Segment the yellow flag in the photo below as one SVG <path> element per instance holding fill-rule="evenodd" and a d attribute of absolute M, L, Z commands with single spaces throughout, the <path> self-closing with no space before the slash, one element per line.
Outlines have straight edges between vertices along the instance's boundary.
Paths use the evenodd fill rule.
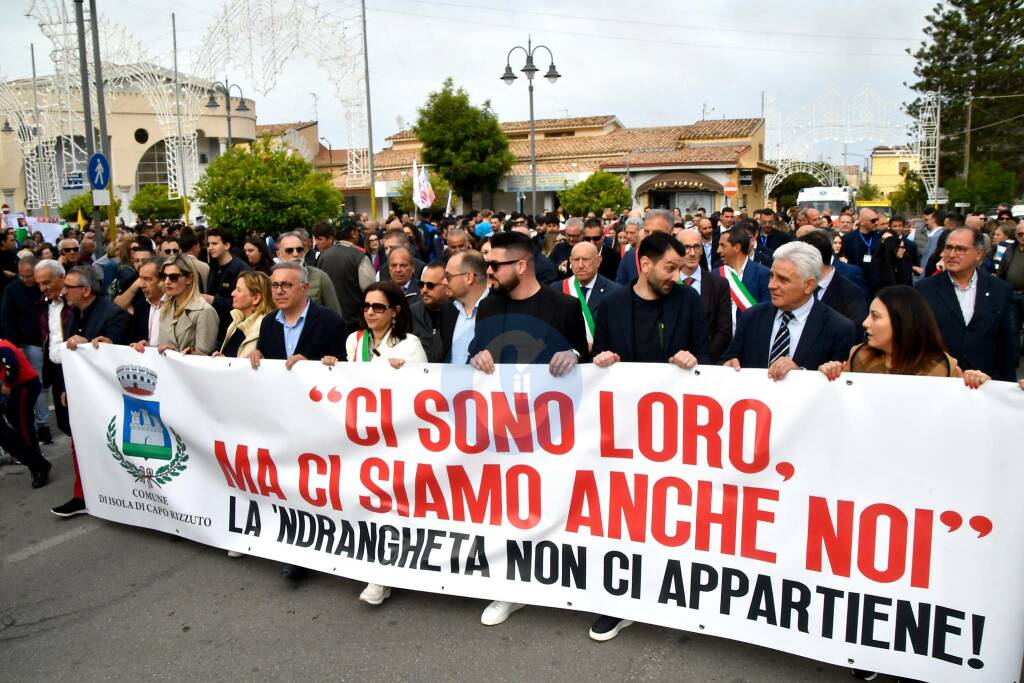
<path fill-rule="evenodd" d="M 80 229 L 84 229 L 86 222 L 85 218 L 84 218 L 81 210 L 79 207 L 77 215 L 77 223 Z"/>

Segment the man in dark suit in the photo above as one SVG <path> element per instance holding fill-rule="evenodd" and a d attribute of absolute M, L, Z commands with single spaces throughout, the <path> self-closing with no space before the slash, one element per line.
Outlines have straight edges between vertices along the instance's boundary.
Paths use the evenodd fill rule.
<path fill-rule="evenodd" d="M 274 314 L 265 316 L 261 324 L 257 349 L 249 355 L 252 367 L 257 370 L 262 359 L 284 360 L 286 369 L 290 370 L 298 361 L 322 361 L 330 365 L 346 359 L 346 328 L 340 316 L 332 310 L 318 305 L 308 298 L 308 276 L 302 264 L 289 261 L 276 264 L 272 269 L 271 280 L 272 295 L 278 311 Z M 281 569 L 282 576 L 293 581 L 301 580 L 307 573 L 303 567 L 286 564 Z"/>
<path fill-rule="evenodd" d="M 443 358 L 445 363 L 466 364 L 469 359 L 469 347 L 475 335 L 476 318 L 480 303 L 488 294 L 487 266 L 481 254 L 474 250 L 468 249 L 453 254 L 445 265 L 444 277 L 450 296 L 449 302 L 441 307 L 440 316 L 440 333 L 444 350 Z"/>
<path fill-rule="evenodd" d="M 635 362 L 670 362 L 685 369 L 709 362 L 707 325 L 700 296 L 692 286 L 679 286 L 680 273 L 686 249 L 674 236 L 662 233 L 652 233 L 642 241 L 639 248 L 641 275 L 630 287 L 619 289 L 606 297 L 599 310 L 593 350 L 595 358 L 600 357 L 602 367 L 618 361 Z"/>
<path fill-rule="evenodd" d="M 853 323 L 858 341 L 862 338 L 863 323 L 868 314 L 869 306 L 862 289 L 839 274 L 833 266 L 835 260 L 829 233 L 821 229 L 816 229 L 802 235 L 799 240 L 811 245 L 821 253 L 824 263 L 815 293 L 817 299 L 843 315 Z"/>
<path fill-rule="evenodd" d="M 410 306 L 419 300 L 419 282 L 418 278 L 419 272 L 414 272 L 414 263 L 411 249 L 404 247 L 395 247 L 390 253 L 388 259 L 388 269 L 391 281 L 402 290 L 407 302 Z"/>
<path fill-rule="evenodd" d="M 855 339 L 853 323 L 815 298 L 814 294 L 823 264 L 820 253 L 811 245 L 797 241 L 781 246 L 776 250 L 771 271 L 771 301 L 751 308 L 740 316 L 734 338 L 724 357 L 726 366 L 738 370 L 742 368 L 767 368 L 769 378 L 779 382 L 793 369 L 816 369 L 827 361 L 846 359 Z"/>
<path fill-rule="evenodd" d="M 594 218 L 585 222 L 583 234 L 583 240 L 592 244 L 597 248 L 600 261 L 599 274 L 608 280 L 615 280 L 621 258 L 618 252 L 608 244 L 604 236 L 604 230 L 601 219 Z"/>
<path fill-rule="evenodd" d="M 877 233 L 878 217 L 877 213 L 868 208 L 862 208 L 858 214 L 857 229 L 850 232 L 843 237 L 843 252 L 849 264 L 860 268 L 868 287 L 868 295 L 872 297 L 878 286 L 878 269 L 871 265 L 879 256 L 881 249 L 881 235 Z"/>
<path fill-rule="evenodd" d="M 646 215 L 643 222 L 643 230 L 639 238 L 640 240 L 655 232 L 661 232 L 667 234 L 672 234 L 674 223 L 673 215 L 670 211 L 662 209 L 652 209 Z M 616 274 L 615 281 L 622 286 L 627 286 L 639 277 L 639 261 L 638 246 L 626 253 L 621 260 Z"/>
<path fill-rule="evenodd" d="M 706 271 L 715 270 L 721 266 L 721 258 L 718 252 L 718 246 L 720 239 L 720 232 L 715 231 L 709 218 L 701 217 L 694 220 L 696 229 L 700 232 L 702 251 L 700 257 L 700 268 Z"/>
<path fill-rule="evenodd" d="M 921 280 L 916 287 L 929 303 L 948 351 L 958 362 L 962 370 L 979 370 L 998 380 L 1013 382 L 1016 378 L 1017 343 L 1012 306 L 1012 290 L 1007 283 L 992 276 L 978 268 L 984 257 L 984 241 L 981 234 L 969 228 L 958 228 L 948 234 L 941 254 L 945 271 Z"/>
<path fill-rule="evenodd" d="M 258 368 L 262 358 L 286 360 L 286 368 L 290 370 L 296 362 L 304 360 L 318 361 L 332 358 L 342 361 L 346 359 L 345 343 L 347 335 L 344 323 L 336 313 L 311 301 L 308 296 L 308 279 L 302 266 L 294 262 L 283 262 L 275 265 L 272 270 L 271 281 L 272 295 L 278 310 L 275 315 L 268 315 L 262 320 L 257 348 L 249 357 L 254 369 Z"/>
<path fill-rule="evenodd" d="M 768 301 L 769 297 L 768 283 L 770 274 L 769 269 L 749 259 L 752 239 L 749 229 L 741 222 L 722 233 L 719 243 L 718 252 L 723 261 L 718 273 L 729 283 L 732 305 L 733 330 L 735 331 L 738 315 L 756 304 Z"/>
<path fill-rule="evenodd" d="M 91 266 L 76 266 L 65 276 L 63 289 L 66 308 L 73 310 L 73 315 L 68 325 L 64 352 L 73 352 L 81 345 L 91 341 L 95 347 L 99 343 L 126 344 L 130 317 L 125 311 L 105 297 L 100 277 Z M 69 517 L 86 512 L 84 496 L 78 469 L 76 452 L 72 435 L 72 460 L 75 473 L 72 498 L 65 503 L 50 510 L 59 517 Z M 62 393 L 59 400 L 66 414 L 66 397 L 63 392 L 63 373 L 59 370 L 60 377 L 52 380 L 60 385 Z"/>
<path fill-rule="evenodd" d="M 583 313 L 588 344 L 593 344 L 594 329 L 600 304 L 609 295 L 622 287 L 599 273 L 602 259 L 595 244 L 589 241 L 585 241 L 574 246 L 569 257 L 571 276 L 550 286 L 577 300 Z"/>
<path fill-rule="evenodd" d="M 699 232 L 693 229 L 683 230 L 679 239 L 685 250 L 680 275 L 682 284 L 692 287 L 698 292 L 701 298 L 709 335 L 709 351 L 711 363 L 717 363 L 720 356 L 727 349 L 732 337 L 732 304 L 730 298 L 729 285 L 723 277 L 702 267 L 703 255 L 703 243 Z"/>
<path fill-rule="evenodd" d="M 754 261 L 767 267 L 771 267 L 774 251 L 781 245 L 787 243 L 793 239 L 792 235 L 775 229 L 775 214 L 771 208 L 764 208 L 755 212 L 755 218 L 758 222 L 758 232 L 755 236 L 756 240 L 754 253 L 752 257 Z"/>
<path fill-rule="evenodd" d="M 425 266 L 420 279 L 420 300 L 409 306 L 413 324 L 413 332 L 420 340 L 429 362 L 436 363 L 443 362 L 445 352 L 441 334 L 441 311 L 450 302 L 444 280 L 444 265 L 439 261 L 435 261 Z"/>

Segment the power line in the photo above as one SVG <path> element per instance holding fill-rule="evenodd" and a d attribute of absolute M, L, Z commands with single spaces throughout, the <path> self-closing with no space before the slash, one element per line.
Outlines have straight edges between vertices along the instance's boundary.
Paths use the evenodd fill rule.
<path fill-rule="evenodd" d="M 984 125 L 961 131 L 955 133 L 945 134 L 941 136 L 944 139 L 949 139 L 961 136 L 969 132 L 973 132 L 997 126 L 1019 119 L 1024 118 L 1024 114 L 1018 114 L 1018 115 L 1005 119 Z"/>
<path fill-rule="evenodd" d="M 657 46 L 672 45 L 693 48 L 726 49 L 732 51 L 745 51 L 826 56 L 877 57 L 907 57 L 907 53 L 881 53 L 859 52 L 816 51 L 787 48 L 766 48 L 732 44 L 728 45 L 720 45 L 700 43 L 689 41 L 685 42 L 657 40 Z M 530 30 L 530 27 L 518 26 L 501 23 L 473 20 L 462 17 L 457 18 L 388 9 L 381 7 L 367 7 L 374 11 L 424 19 L 430 19 L 448 22 L 457 21 L 462 24 L 471 24 L 506 29 Z M 650 45 L 651 38 L 636 38 L 619 35 L 596 34 L 544 28 L 545 33 L 549 33 L 614 41 L 639 42 Z"/>
<path fill-rule="evenodd" d="M 761 28 L 755 29 L 742 29 L 692 24 L 676 24 L 628 19 L 576 15 L 520 9 L 512 9 L 429 0 L 407 0 L 412 2 L 434 6 L 447 6 L 455 8 L 492 11 L 496 12 L 529 14 L 554 18 L 602 22 L 618 24 L 630 24 L 663 28 L 676 28 L 729 33 L 754 34 L 762 35 L 767 31 Z M 767 30 L 771 36 L 780 36 L 812 38 L 849 38 L 848 34 L 836 34 L 821 32 L 807 33 Z M 870 36 L 872 40 L 898 41 L 903 43 L 915 41 L 919 38 L 882 37 Z"/>

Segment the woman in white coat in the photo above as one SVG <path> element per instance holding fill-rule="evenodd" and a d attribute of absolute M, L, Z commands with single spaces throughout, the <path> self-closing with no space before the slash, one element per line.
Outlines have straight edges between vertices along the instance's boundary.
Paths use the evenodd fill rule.
<path fill-rule="evenodd" d="M 365 291 L 359 328 L 346 339 L 346 353 L 350 362 L 387 363 L 397 370 L 407 362 L 426 363 L 427 358 L 419 339 L 412 331 L 412 317 L 404 295 L 398 287 L 390 282 L 379 282 L 370 285 Z M 360 600 L 372 605 L 379 605 L 390 596 L 391 588 L 370 582 L 360 594 Z M 328 356 L 321 360 L 325 365 L 334 365 L 338 359 Z"/>

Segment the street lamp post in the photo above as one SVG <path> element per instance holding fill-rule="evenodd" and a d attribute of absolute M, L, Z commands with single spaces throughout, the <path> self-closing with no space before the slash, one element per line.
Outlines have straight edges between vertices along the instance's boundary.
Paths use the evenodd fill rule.
<path fill-rule="evenodd" d="M 244 96 L 240 87 L 236 84 L 229 84 L 227 77 L 223 82 L 216 81 L 212 83 L 209 92 L 209 99 L 206 105 L 207 109 L 216 110 L 218 106 L 215 95 L 219 93 L 223 95 L 225 99 L 225 103 L 227 122 L 227 145 L 229 149 L 232 145 L 231 114 L 231 88 L 237 89 L 239 101 L 238 105 L 234 110 L 238 112 L 246 112 L 250 110 L 245 103 Z"/>
<path fill-rule="evenodd" d="M 541 48 L 548 51 L 551 62 L 545 76 L 549 82 L 555 83 L 561 75 L 556 71 L 552 51 L 546 46 L 542 45 L 532 46 L 532 39 L 528 37 L 528 47 L 514 46 L 507 55 L 505 73 L 500 77 L 507 85 L 511 86 L 517 78 L 510 66 L 510 56 L 516 50 L 522 50 L 526 57 L 526 62 L 521 71 L 527 75 L 529 86 L 530 142 L 531 164 L 531 197 L 532 215 L 537 216 L 535 129 L 533 96 L 534 90 L 533 82 L 534 74 L 539 70 L 534 61 L 534 54 Z"/>

